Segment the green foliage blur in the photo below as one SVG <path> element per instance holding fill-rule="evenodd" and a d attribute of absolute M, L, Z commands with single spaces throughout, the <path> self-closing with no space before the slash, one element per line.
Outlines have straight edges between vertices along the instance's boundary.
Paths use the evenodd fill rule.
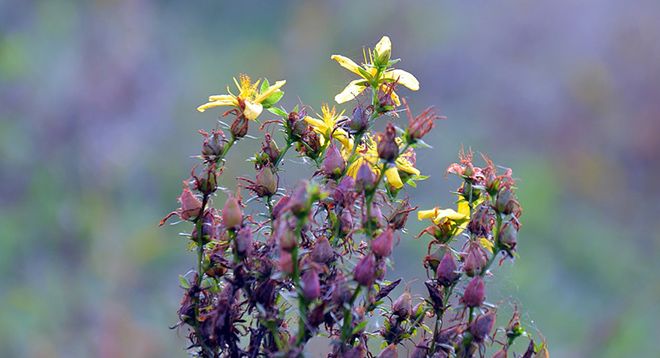
<path fill-rule="evenodd" d="M 288 109 L 301 102 L 319 111 L 352 77 L 329 58 L 334 52 L 361 59 L 361 46 L 374 44 L 385 33 L 393 39 L 393 56 L 422 83 L 418 93 L 401 90 L 417 113 L 430 104 L 448 117 L 426 139 L 434 148 L 418 151 L 418 168 L 431 178 L 408 190 L 412 202 L 423 208 L 452 205 L 450 193 L 459 183 L 443 174 L 462 146 L 489 154 L 496 163 L 513 167 L 524 209 L 517 261 L 498 268 L 498 285 L 489 284 L 488 299 L 506 309 L 518 305 L 528 331 L 545 335 L 553 357 L 592 357 L 655 356 L 659 339 L 660 265 L 660 190 L 657 185 L 660 172 L 660 81 L 659 2 L 651 0 L 630 2 L 549 0 L 471 1 L 446 2 L 434 1 L 242 1 L 238 2 L 125 0 L 73 1 L 0 1 L 0 336 L 0 355 L 19 357 L 185 357 L 185 333 L 167 328 L 177 323 L 176 310 L 182 293 L 177 276 L 192 268 L 193 257 L 179 233 L 185 226 L 157 227 L 158 221 L 177 206 L 175 199 L 202 143 L 196 129 L 212 129 L 218 111 L 195 112 L 209 94 L 221 93 L 238 72 L 287 81 L 283 103 Z M 422 260 L 427 241 L 412 239 L 423 226 L 411 217 L 410 236 L 403 238 L 395 254 L 394 275 L 404 277 L 421 294 Z M 252 173 L 244 158 L 259 150 L 258 140 L 240 142 L 221 184 L 234 189 L 236 176 Z M 290 160 L 283 185 L 293 185 L 303 167 Z"/>

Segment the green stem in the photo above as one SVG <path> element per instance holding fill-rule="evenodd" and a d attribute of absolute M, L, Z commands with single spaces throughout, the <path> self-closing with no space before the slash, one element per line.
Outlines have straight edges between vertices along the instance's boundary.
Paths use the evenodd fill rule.
<path fill-rule="evenodd" d="M 341 341 L 347 344 L 350 343 L 346 341 L 351 337 L 352 312 L 351 309 L 361 290 L 361 286 L 359 284 L 351 298 L 348 306 L 344 308 L 344 319 L 342 327 Z"/>

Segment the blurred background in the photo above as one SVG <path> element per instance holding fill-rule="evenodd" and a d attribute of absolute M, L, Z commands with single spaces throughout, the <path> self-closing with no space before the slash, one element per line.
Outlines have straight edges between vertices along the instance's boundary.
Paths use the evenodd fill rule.
<path fill-rule="evenodd" d="M 0 0 L 0 315 L 0 355 L 18 357 L 185 357 L 185 336 L 167 328 L 175 324 L 180 295 L 177 276 L 193 267 L 194 255 L 186 250 L 186 240 L 178 235 L 184 226 L 157 227 L 158 220 L 177 206 L 176 199 L 202 142 L 196 130 L 213 128 L 217 110 L 200 114 L 194 110 L 211 93 L 221 93 L 239 71 L 273 80 L 288 79 L 282 104 L 288 108 L 302 101 L 317 110 L 343 88 L 351 75 L 328 58 L 335 52 L 360 60 L 363 46 L 372 46 L 386 33 L 392 38 L 394 56 L 404 59 L 398 66 L 415 74 L 422 84 L 419 93 L 401 91 L 417 112 L 432 104 L 450 119 L 440 122 L 427 140 L 435 148 L 418 152 L 418 167 L 432 178 L 408 191 L 412 201 L 421 208 L 451 205 L 450 193 L 459 183 L 443 174 L 462 146 L 489 154 L 496 163 L 514 168 L 524 209 L 518 259 L 499 268 L 497 283 L 489 283 L 489 299 L 506 307 L 518 304 L 527 329 L 543 333 L 555 357 L 658 357 L 660 302 L 659 260 L 660 84 L 660 2 L 653 0 L 628 2 L 595 0 L 436 1 L 215 2 L 128 0 L 64 1 Z M 422 276 L 421 260 L 427 241 L 403 238 L 395 258 L 395 274 L 409 281 Z M 231 155 L 223 185 L 234 188 L 234 178 L 249 168 L 243 158 L 256 152 L 260 142 L 245 139 Z M 293 184 L 301 166 L 287 161 L 284 184 Z M 423 227 L 412 219 L 411 235 Z M 412 286 L 422 294 L 419 280 Z"/>

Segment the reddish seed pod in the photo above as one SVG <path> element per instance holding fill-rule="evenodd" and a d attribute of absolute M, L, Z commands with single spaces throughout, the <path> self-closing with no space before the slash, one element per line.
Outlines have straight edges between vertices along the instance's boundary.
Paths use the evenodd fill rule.
<path fill-rule="evenodd" d="M 271 168 L 265 165 L 256 175 L 256 188 L 255 193 L 261 197 L 274 195 L 276 193 L 278 186 L 278 181 L 277 174 L 274 174 Z"/>
<path fill-rule="evenodd" d="M 329 262 L 334 259 L 335 253 L 330 244 L 328 240 L 324 235 L 317 240 L 311 253 L 312 260 L 318 263 L 322 263 L 324 264 Z"/>
<path fill-rule="evenodd" d="M 356 189 L 359 191 L 368 191 L 372 189 L 375 181 L 375 175 L 372 170 L 370 166 L 366 161 L 359 168 L 356 177 Z"/>
<path fill-rule="evenodd" d="M 412 315 L 412 296 L 408 291 L 404 291 L 404 293 L 399 296 L 394 302 L 392 306 L 392 310 L 394 314 L 398 316 L 401 320 L 405 320 Z"/>
<path fill-rule="evenodd" d="M 333 143 L 327 148 L 326 155 L 322 164 L 322 170 L 325 175 L 329 177 L 333 178 L 337 177 L 341 175 L 345 169 L 346 165 L 346 161 L 345 161 L 336 145 Z"/>
<path fill-rule="evenodd" d="M 242 211 L 238 200 L 235 196 L 230 196 L 227 200 L 222 210 L 222 217 L 224 226 L 229 229 L 234 229 L 240 227 L 242 223 Z"/>
<path fill-rule="evenodd" d="M 360 284 L 364 286 L 369 286 L 373 284 L 376 278 L 376 269 L 377 271 L 376 262 L 374 256 L 370 254 L 363 257 L 358 263 L 354 269 L 354 279 Z"/>
<path fill-rule="evenodd" d="M 319 276 L 315 269 L 310 269 L 305 272 L 302 276 L 302 287 L 303 295 L 307 300 L 311 300 L 315 299 L 319 297 L 321 293 L 320 288 Z"/>
<path fill-rule="evenodd" d="M 380 158 L 388 162 L 392 162 L 398 157 L 399 153 L 399 148 L 396 142 L 396 130 L 391 122 L 389 122 L 386 127 L 385 132 L 380 134 L 379 139 L 377 146 L 377 151 Z"/>
<path fill-rule="evenodd" d="M 371 243 L 371 248 L 373 253 L 378 257 L 388 257 L 391 255 L 393 247 L 394 237 L 393 231 L 390 229 L 386 229 L 375 239 Z"/>
<path fill-rule="evenodd" d="M 202 204 L 202 202 L 187 188 L 185 188 L 179 198 L 179 201 L 181 205 L 181 212 L 180 217 L 184 220 L 188 220 L 193 219 L 199 214 Z"/>
<path fill-rule="evenodd" d="M 475 276 L 468 284 L 465 289 L 462 301 L 465 306 L 470 308 L 474 307 L 478 307 L 482 305 L 485 299 L 485 285 L 483 279 L 479 276 Z"/>
<path fill-rule="evenodd" d="M 436 275 L 439 283 L 444 286 L 447 287 L 451 286 L 457 282 L 460 277 L 460 273 L 458 270 L 457 264 L 452 253 L 448 249 L 444 255 L 437 268 Z"/>

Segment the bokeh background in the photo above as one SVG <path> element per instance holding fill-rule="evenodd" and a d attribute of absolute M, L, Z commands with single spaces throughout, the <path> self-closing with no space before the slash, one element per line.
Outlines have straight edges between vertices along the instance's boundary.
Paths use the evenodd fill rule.
<path fill-rule="evenodd" d="M 433 177 L 408 194 L 421 207 L 451 204 L 450 192 L 458 183 L 443 175 L 462 145 L 489 154 L 497 163 L 514 168 L 524 209 L 518 259 L 499 268 L 499 283 L 490 285 L 488 298 L 508 308 L 517 303 L 530 332 L 542 331 L 555 357 L 658 357 L 660 211 L 658 177 L 660 170 L 660 1 L 549 0 L 469 1 L 239 1 L 235 2 L 122 0 L 95 1 L 3 0 L 0 9 L 0 355 L 18 357 L 185 357 L 183 335 L 167 328 L 175 323 L 181 293 L 176 276 L 192 267 L 194 260 L 179 232 L 184 227 L 157 228 L 158 220 L 177 205 L 175 200 L 201 142 L 196 129 L 214 127 L 215 112 L 199 113 L 194 110 L 210 93 L 221 92 L 237 72 L 288 80 L 283 103 L 288 109 L 301 101 L 317 109 L 342 89 L 351 76 L 328 58 L 334 52 L 360 59 L 362 45 L 372 46 L 384 34 L 390 34 L 401 67 L 415 74 L 422 84 L 419 93 L 402 92 L 417 111 L 432 104 L 447 116 L 427 140 L 434 148 L 418 154 L 420 169 Z M 421 277 L 421 260 L 426 242 L 403 238 L 395 260 L 395 272 L 409 281 Z M 242 158 L 257 151 L 259 142 L 246 140 L 233 152 L 223 185 L 234 187 L 234 178 L 247 167 Z M 289 161 L 286 183 L 292 184 L 301 166 Z M 423 227 L 413 220 L 412 234 Z"/>

